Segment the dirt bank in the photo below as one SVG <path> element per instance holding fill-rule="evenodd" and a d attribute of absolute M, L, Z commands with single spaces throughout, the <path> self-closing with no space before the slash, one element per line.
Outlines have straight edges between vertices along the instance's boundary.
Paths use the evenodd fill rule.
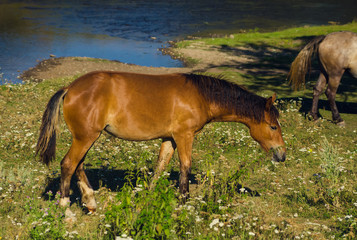
<path fill-rule="evenodd" d="M 239 63 L 243 62 L 247 63 L 254 61 L 254 57 L 241 54 L 236 54 L 237 48 L 233 51 L 223 51 L 215 47 L 198 43 L 187 48 L 181 49 L 166 49 L 165 53 L 173 55 L 182 59 L 195 59 L 195 64 L 191 67 L 176 68 L 156 67 L 147 67 L 136 65 L 123 63 L 118 61 L 114 61 L 83 57 L 70 57 L 52 58 L 39 62 L 36 66 L 25 71 L 21 74 L 20 78 L 25 81 L 41 81 L 55 78 L 68 77 L 76 75 L 81 75 L 91 71 L 102 70 L 121 71 L 154 74 L 161 74 L 179 72 L 221 72 L 220 67 L 225 66 L 235 66 Z M 235 69 L 235 71 L 240 71 L 244 72 L 244 70 Z"/>

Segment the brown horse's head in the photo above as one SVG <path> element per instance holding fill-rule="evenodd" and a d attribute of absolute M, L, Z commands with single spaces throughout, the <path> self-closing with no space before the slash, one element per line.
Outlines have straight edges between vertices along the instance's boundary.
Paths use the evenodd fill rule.
<path fill-rule="evenodd" d="M 285 161 L 286 151 L 285 144 L 283 140 L 281 129 L 278 119 L 278 114 L 273 113 L 278 111 L 273 105 L 276 98 L 275 94 L 267 100 L 264 113 L 264 119 L 261 121 L 252 123 L 249 125 L 251 137 L 256 140 L 263 148 L 267 152 L 271 150 L 273 151 L 273 160 L 276 161 L 281 162 Z"/>

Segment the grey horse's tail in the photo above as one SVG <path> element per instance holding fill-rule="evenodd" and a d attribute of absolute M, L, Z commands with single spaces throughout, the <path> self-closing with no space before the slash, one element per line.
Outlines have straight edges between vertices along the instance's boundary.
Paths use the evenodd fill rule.
<path fill-rule="evenodd" d="M 318 51 L 318 47 L 321 42 L 323 41 L 326 36 L 324 34 L 323 36 L 319 36 L 315 38 L 306 45 L 299 53 L 291 65 L 291 67 L 288 76 L 289 84 L 292 85 L 295 90 L 299 89 L 303 85 L 305 84 L 305 76 L 308 70 L 310 69 L 311 65 L 311 59 L 312 55 Z"/>

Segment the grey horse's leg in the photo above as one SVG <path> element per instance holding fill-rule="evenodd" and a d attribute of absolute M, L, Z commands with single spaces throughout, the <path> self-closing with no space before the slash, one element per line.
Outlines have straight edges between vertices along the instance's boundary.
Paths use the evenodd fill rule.
<path fill-rule="evenodd" d="M 341 79 L 343 73 L 338 75 L 330 76 L 330 78 L 328 84 L 328 86 L 325 93 L 328 99 L 330 106 L 332 114 L 332 118 L 335 123 L 339 125 L 344 125 L 344 122 L 339 113 L 335 100 L 337 90 L 340 83 Z"/>
<path fill-rule="evenodd" d="M 326 86 L 326 82 L 327 83 L 325 75 L 322 73 L 320 73 L 319 77 L 314 87 L 313 92 L 313 100 L 312 107 L 310 113 L 311 117 L 312 115 L 313 120 L 317 120 L 318 118 L 318 105 L 319 97 L 323 92 Z"/>

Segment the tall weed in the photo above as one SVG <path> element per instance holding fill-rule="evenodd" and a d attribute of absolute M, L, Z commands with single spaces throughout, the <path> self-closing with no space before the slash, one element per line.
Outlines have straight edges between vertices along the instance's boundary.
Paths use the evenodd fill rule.
<path fill-rule="evenodd" d="M 105 215 L 105 225 L 107 233 L 107 239 L 111 239 L 117 236 L 130 236 L 136 239 L 151 239 L 164 238 L 169 239 L 171 235 L 170 229 L 174 229 L 174 220 L 172 215 L 177 204 L 176 191 L 171 185 L 168 179 L 163 177 L 158 180 L 154 189 L 149 191 L 148 186 L 147 178 L 140 178 L 139 176 L 135 186 L 128 182 L 120 191 L 116 197 L 116 203 L 111 205 Z"/>

